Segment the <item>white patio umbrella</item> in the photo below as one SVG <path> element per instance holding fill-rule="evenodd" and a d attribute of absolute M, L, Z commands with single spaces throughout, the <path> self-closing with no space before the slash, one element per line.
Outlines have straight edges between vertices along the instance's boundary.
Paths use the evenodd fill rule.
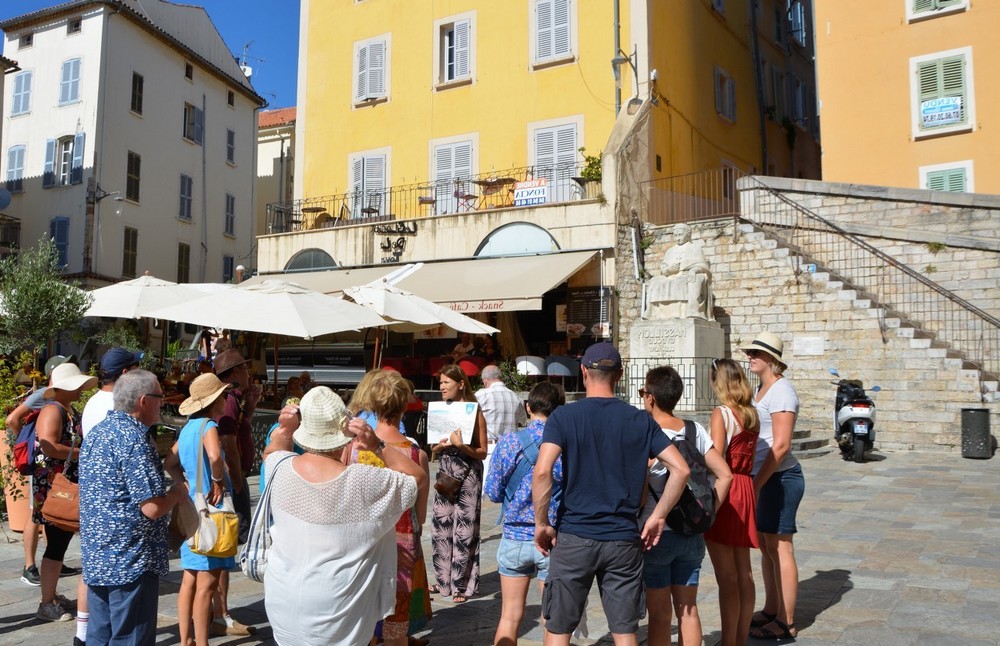
<path fill-rule="evenodd" d="M 499 332 L 499 330 L 477 320 L 406 291 L 393 286 L 381 279 L 365 285 L 345 289 L 344 293 L 356 303 L 372 309 L 381 316 L 394 322 L 394 330 L 409 332 L 444 325 L 457 331 L 473 334 L 491 334 Z"/>
<path fill-rule="evenodd" d="M 147 274 L 135 279 L 121 282 L 97 289 L 92 291 L 93 301 L 85 316 L 97 317 L 140 318 L 148 315 L 151 310 L 202 297 L 206 292 L 190 284 L 180 284 L 160 279 Z"/>
<path fill-rule="evenodd" d="M 217 328 L 286 335 L 308 339 L 330 333 L 390 324 L 371 309 L 282 280 L 266 280 L 257 284 L 237 286 L 231 289 L 208 294 L 192 300 L 163 307 L 147 312 L 147 316 Z"/>

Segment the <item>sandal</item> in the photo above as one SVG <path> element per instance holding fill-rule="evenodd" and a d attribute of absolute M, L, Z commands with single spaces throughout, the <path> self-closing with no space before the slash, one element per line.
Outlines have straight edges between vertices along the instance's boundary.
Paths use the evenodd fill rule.
<path fill-rule="evenodd" d="M 469 599 L 467 597 L 459 594 L 455 594 L 452 598 L 453 603 L 458 604 L 460 604 L 465 602 Z"/>
<path fill-rule="evenodd" d="M 447 597 L 449 594 L 444 594 L 438 584 L 431 584 L 428 589 L 431 594 L 435 594 Z"/>
<path fill-rule="evenodd" d="M 752 618 L 750 626 L 752 628 L 761 628 L 776 620 L 777 615 L 775 614 L 767 613 L 766 611 L 762 610 L 756 613 Z M 757 619 L 757 614 L 764 618 L 762 619 Z"/>
<path fill-rule="evenodd" d="M 788 639 L 796 639 L 797 633 L 794 623 L 786 624 L 776 619 L 772 622 L 762 627 L 751 628 L 750 633 L 750 637 L 754 639 L 773 641 Z M 768 628 L 772 624 L 780 628 L 781 632 L 776 632 Z"/>
<path fill-rule="evenodd" d="M 421 638 L 410 636 L 408 638 L 408 646 L 427 646 L 431 641 L 427 638 Z"/>

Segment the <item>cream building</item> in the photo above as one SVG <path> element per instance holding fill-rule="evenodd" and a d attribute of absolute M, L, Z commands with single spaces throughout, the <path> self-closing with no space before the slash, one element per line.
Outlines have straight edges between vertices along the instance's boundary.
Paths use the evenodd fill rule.
<path fill-rule="evenodd" d="M 4 190 L 0 190 L 0 258 L 7 255 L 19 245 L 20 229 L 20 221 L 16 218 L 6 215 L 8 203 L 9 187 L 4 183 L 0 187 Z M 0 55 L 0 114 L 3 114 L 5 77 L 20 70 L 16 62 Z M 0 150 L 3 150 L 2 130 L 0 132 Z M 6 189 L 8 193 L 2 193 Z"/>
<path fill-rule="evenodd" d="M 2 174 L 15 190 L 8 214 L 22 219 L 21 245 L 30 245 L 45 234 L 54 238 L 67 275 L 81 279 L 85 285 L 100 285 L 149 272 L 159 277 L 181 281 L 226 281 L 251 252 L 255 227 L 253 216 L 257 111 L 264 103 L 237 65 L 204 8 L 150 0 L 77 0 L 13 18 L 0 25 L 5 33 L 4 52 L 18 59 L 21 70 L 9 79 L 4 93 Z"/>
<path fill-rule="evenodd" d="M 294 162 L 296 109 L 292 107 L 261 111 L 258 116 L 255 228 L 256 236 L 269 233 L 266 220 L 267 205 L 273 203 L 283 203 L 291 199 L 293 194 L 295 173 Z M 252 261 L 247 266 L 252 267 Z"/>

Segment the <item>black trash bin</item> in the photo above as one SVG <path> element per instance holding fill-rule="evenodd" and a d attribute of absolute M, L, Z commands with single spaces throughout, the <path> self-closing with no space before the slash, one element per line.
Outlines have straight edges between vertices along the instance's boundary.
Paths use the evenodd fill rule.
<path fill-rule="evenodd" d="M 962 458 L 988 459 L 992 457 L 992 439 L 990 431 L 989 409 L 981 408 L 962 408 L 961 412 L 962 432 Z"/>

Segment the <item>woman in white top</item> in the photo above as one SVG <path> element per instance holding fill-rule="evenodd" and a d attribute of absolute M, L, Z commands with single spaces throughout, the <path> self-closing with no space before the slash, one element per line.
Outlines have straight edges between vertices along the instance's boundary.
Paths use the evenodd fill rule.
<path fill-rule="evenodd" d="M 265 607 L 278 645 L 367 645 L 371 639 L 376 622 L 394 610 L 396 577 L 396 523 L 403 511 L 413 506 L 419 488 L 427 485 L 427 475 L 419 465 L 399 451 L 383 451 L 385 445 L 362 419 L 352 419 L 340 398 L 326 387 L 315 387 L 303 396 L 299 409 L 303 419 L 292 440 L 307 452 L 278 467 L 280 461 L 293 453 L 277 450 L 267 457 L 267 472 L 272 481 L 272 546 L 264 579 Z M 340 461 L 342 451 L 353 441 L 359 450 L 370 451 L 382 458 L 388 469 L 358 464 L 346 466 Z"/>
<path fill-rule="evenodd" d="M 743 348 L 750 361 L 750 371 L 759 377 L 761 384 L 754 398 L 754 405 L 758 412 L 760 427 L 753 470 L 755 490 L 757 494 L 757 526 L 762 556 L 761 563 L 765 595 L 765 607 L 752 618 L 750 635 L 754 638 L 775 640 L 795 637 L 794 615 L 798 588 L 798 572 L 792 539 L 797 530 L 795 520 L 798 507 L 804 492 L 804 479 L 800 465 L 791 452 L 791 442 L 799 404 L 795 390 L 783 375 L 787 367 L 782 357 L 783 343 L 777 335 L 764 331 L 751 343 Z"/>
<path fill-rule="evenodd" d="M 688 536 L 673 532 L 668 526 L 664 528 L 657 545 L 643 554 L 643 578 L 646 590 L 649 646 L 669 646 L 671 642 L 671 608 L 676 612 L 678 623 L 678 644 L 702 644 L 702 628 L 696 602 L 701 565 L 706 552 L 705 539 L 699 534 Z M 725 500 L 732 482 L 732 474 L 722 455 L 714 448 L 710 435 L 700 424 L 694 423 L 694 437 L 685 439 L 685 421 L 673 415 L 673 411 L 683 392 L 684 382 L 675 369 L 668 365 L 649 370 L 646 376 L 644 388 L 639 391 L 644 407 L 672 442 L 692 441 L 703 456 L 709 472 L 715 476 L 714 488 L 717 506 Z M 638 524 L 642 527 L 651 514 L 663 492 L 667 477 L 667 469 L 656 460 L 651 460 L 649 469 L 647 499 Z"/>

